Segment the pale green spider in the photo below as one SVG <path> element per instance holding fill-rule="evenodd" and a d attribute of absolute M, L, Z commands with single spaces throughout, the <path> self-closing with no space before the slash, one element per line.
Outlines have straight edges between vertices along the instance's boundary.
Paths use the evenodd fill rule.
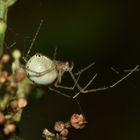
<path fill-rule="evenodd" d="M 91 80 L 83 87 L 80 86 L 78 82 L 79 79 L 81 74 L 95 64 L 93 63 L 92 63 L 75 74 L 74 75 L 72 71 L 74 66 L 73 62 L 70 66 L 69 62 L 64 62 L 55 60 L 52 60 L 43 54 L 37 53 L 31 57 L 27 62 L 26 58 L 27 59 L 32 47 L 33 47 L 35 40 L 38 34 L 40 29 L 43 22 L 43 20 L 41 20 L 41 22 L 36 32 L 35 36 L 32 41 L 29 49 L 24 60 L 26 61 L 26 65 L 25 67 L 28 78 L 35 83 L 41 85 L 49 85 L 53 83 L 54 83 L 55 87 L 60 88 L 73 90 L 76 86 L 78 88 L 79 92 L 77 93 L 72 97 L 59 91 L 48 86 L 50 90 L 52 90 L 66 97 L 75 99 L 81 93 L 85 93 L 101 91 L 109 89 L 114 87 L 117 85 L 129 76 L 138 69 L 139 65 L 138 65 L 135 67 L 128 73 L 123 77 L 114 83 L 108 86 L 103 87 L 94 89 L 87 89 L 89 86 L 97 76 L 97 73 L 93 76 Z M 74 85 L 72 87 L 68 87 L 60 85 L 62 77 L 65 72 L 68 72 L 73 80 L 74 81 Z M 76 80 L 75 75 L 78 75 L 78 77 Z M 54 53 L 54 57 L 55 59 L 56 52 Z"/>

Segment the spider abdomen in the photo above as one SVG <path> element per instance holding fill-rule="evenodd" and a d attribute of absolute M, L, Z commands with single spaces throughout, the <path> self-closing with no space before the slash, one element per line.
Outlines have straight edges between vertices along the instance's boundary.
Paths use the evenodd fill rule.
<path fill-rule="evenodd" d="M 32 81 L 37 84 L 46 85 L 50 84 L 54 82 L 58 75 L 58 73 L 52 60 L 45 56 L 41 54 L 35 54 L 35 55 L 31 57 L 28 61 L 26 65 L 26 71 L 27 75 L 31 81 Z"/>

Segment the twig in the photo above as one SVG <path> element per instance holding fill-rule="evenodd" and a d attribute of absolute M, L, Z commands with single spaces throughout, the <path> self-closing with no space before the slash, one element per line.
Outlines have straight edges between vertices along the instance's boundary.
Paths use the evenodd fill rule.
<path fill-rule="evenodd" d="M 7 18 L 8 8 L 13 5 L 16 1 L 17 0 L 0 0 L 0 57 L 2 55 L 4 46 L 3 47 L 4 43 L 5 34 L 7 27 Z"/>

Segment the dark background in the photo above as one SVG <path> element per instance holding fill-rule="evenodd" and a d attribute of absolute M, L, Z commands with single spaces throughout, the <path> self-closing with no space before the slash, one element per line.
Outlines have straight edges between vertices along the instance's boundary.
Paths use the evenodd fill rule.
<path fill-rule="evenodd" d="M 81 77 L 81 84 L 87 83 L 90 78 L 98 71 L 99 75 L 97 79 L 90 88 L 101 87 L 113 83 L 125 74 L 117 75 L 110 70 L 111 65 L 121 72 L 125 69 L 133 68 L 135 66 L 140 63 L 140 55 L 139 26 L 138 3 L 135 1 L 116 0 L 110 1 L 104 1 L 98 0 L 92 1 L 88 0 L 84 1 L 64 0 L 20 0 L 9 9 L 8 26 L 6 41 L 7 45 L 11 45 L 14 41 L 18 43 L 11 49 L 19 48 L 25 56 L 30 45 L 29 40 L 32 40 L 39 24 L 42 18 L 44 21 L 43 25 L 32 49 L 30 55 L 39 52 L 44 54 L 52 58 L 54 50 L 57 46 L 57 59 L 65 61 L 74 61 L 75 65 L 75 71 L 84 67 L 94 61 L 96 65 Z M 87 126 L 82 130 L 77 131 L 71 130 L 69 139 L 74 140 L 80 139 L 103 140 L 140 140 L 140 101 L 140 83 L 139 85 L 140 77 L 139 72 L 136 72 L 118 86 L 110 90 L 82 95 L 78 98 L 88 122 Z M 46 93 L 44 97 L 40 100 L 29 102 L 28 106 L 24 111 L 22 119 L 19 125 L 20 135 L 24 140 L 42 140 L 42 130 L 46 127 L 52 131 L 55 121 L 60 120 L 65 121 L 69 119 L 70 115 L 76 112 L 80 112 L 75 102 L 48 90 L 43 87 Z M 64 81 L 64 85 L 69 83 L 69 81 Z"/>

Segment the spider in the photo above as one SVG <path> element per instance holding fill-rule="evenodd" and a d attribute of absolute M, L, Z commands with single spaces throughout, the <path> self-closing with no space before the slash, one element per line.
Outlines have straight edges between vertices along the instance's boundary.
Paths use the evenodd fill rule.
<path fill-rule="evenodd" d="M 80 77 L 82 73 L 91 67 L 95 64 L 94 62 L 82 69 L 78 72 L 74 74 L 73 71 L 74 63 L 71 63 L 71 66 L 69 62 L 64 62 L 56 60 L 55 61 L 56 50 L 54 54 L 54 59 L 52 60 L 43 54 L 37 53 L 34 55 L 28 60 L 27 59 L 32 47 L 33 47 L 35 41 L 43 22 L 43 20 L 41 20 L 40 24 L 31 43 L 30 47 L 26 55 L 26 57 L 24 57 L 25 62 L 26 60 L 26 65 L 25 67 L 28 78 L 36 84 L 43 85 L 48 85 L 48 86 L 49 89 L 54 91 L 66 97 L 76 99 L 81 93 L 85 93 L 101 91 L 106 90 L 112 88 L 116 86 L 129 76 L 134 72 L 138 70 L 139 65 L 136 66 L 123 77 L 114 83 L 108 86 L 103 87 L 94 89 L 87 89 L 97 76 L 98 74 L 96 73 L 87 84 L 83 87 L 80 86 L 78 82 Z M 74 81 L 74 85 L 72 87 L 68 87 L 60 85 L 61 83 L 62 76 L 63 76 L 65 72 L 68 72 L 73 80 Z M 53 83 L 54 83 L 54 86 L 58 88 L 60 88 L 72 90 L 76 87 L 78 88 L 79 92 L 78 92 L 72 97 L 57 90 L 50 87 L 49 86 L 49 85 Z M 77 74 L 78 78 L 74 78 Z"/>

